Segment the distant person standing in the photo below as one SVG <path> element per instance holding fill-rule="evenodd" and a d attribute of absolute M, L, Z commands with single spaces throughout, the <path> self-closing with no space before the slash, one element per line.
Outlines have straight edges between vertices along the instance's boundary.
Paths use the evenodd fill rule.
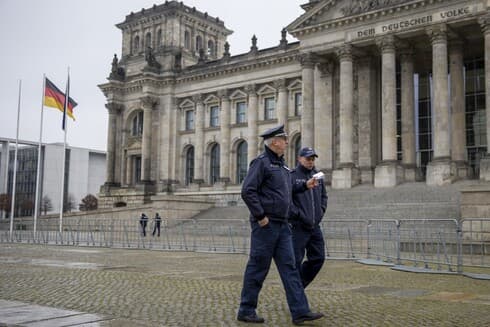
<path fill-rule="evenodd" d="M 291 222 L 293 227 L 292 234 L 296 265 L 300 273 L 302 283 L 305 288 L 311 283 L 318 273 L 323 265 L 325 260 L 325 247 L 324 238 L 320 227 L 320 223 L 323 217 L 327 207 L 327 194 L 324 183 L 323 178 L 315 174 L 319 172 L 315 169 L 315 160 L 318 156 L 313 148 L 309 147 L 305 147 L 300 150 L 298 157 L 298 166 L 291 172 L 293 184 L 301 185 L 306 181 L 317 176 L 318 185 L 304 192 L 298 193 L 293 193 L 293 204 L 291 207 Z M 303 263 L 303 261 L 306 253 L 306 259 Z"/>
<path fill-rule="evenodd" d="M 141 232 L 143 237 L 146 237 L 146 229 L 148 222 L 148 215 L 147 217 L 145 213 L 142 213 L 140 218 Z"/>
<path fill-rule="evenodd" d="M 152 234 L 152 236 L 155 236 L 156 231 L 157 232 L 157 236 L 160 237 L 161 222 L 162 220 L 161 215 L 160 217 L 159 213 L 156 213 L 154 219 L 154 226 Z"/>
<path fill-rule="evenodd" d="M 324 314 L 311 312 L 301 281 L 299 273 L 296 269 L 290 228 L 288 224 L 289 211 L 292 198 L 293 185 L 291 181 L 290 171 L 285 164 L 283 156 L 288 144 L 287 135 L 284 130 L 284 124 L 275 128 L 268 130 L 261 135 L 264 139 L 265 151 L 251 162 L 247 175 L 243 183 L 241 195 L 250 212 L 251 236 L 250 254 L 244 275 L 240 306 L 238 311 L 237 320 L 249 323 L 265 323 L 264 319 L 256 313 L 259 295 L 264 281 L 269 271 L 272 259 L 274 260 L 284 287 L 289 308 L 294 324 L 300 324 L 306 321 L 316 320 L 322 318 Z M 312 179 L 297 187 L 304 191 L 316 185 L 316 181 Z"/>

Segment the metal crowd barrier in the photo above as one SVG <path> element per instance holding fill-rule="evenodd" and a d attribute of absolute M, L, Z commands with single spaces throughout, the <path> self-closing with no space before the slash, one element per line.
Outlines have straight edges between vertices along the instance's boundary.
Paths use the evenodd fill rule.
<path fill-rule="evenodd" d="M 395 266 L 401 270 L 441 272 L 449 273 L 490 274 L 490 219 L 465 219 L 461 221 L 449 219 L 413 219 L 391 220 L 374 219 L 368 220 L 334 220 L 326 218 L 321 225 L 324 234 L 326 255 L 328 259 L 361 259 Z M 32 222 L 25 218 L 17 220 L 11 236 L 5 225 L 0 225 L 0 242 L 5 242 L 124 248 L 140 248 L 173 251 L 195 251 L 248 254 L 250 245 L 250 226 L 248 220 L 216 219 L 197 220 L 191 219 L 162 219 L 160 237 L 157 232 L 153 236 L 154 221 L 150 219 L 144 236 L 138 219 L 130 220 L 107 218 L 84 218 L 66 217 L 63 222 L 63 231 L 59 232 L 58 220 L 40 220 L 35 235 L 32 229 Z"/>

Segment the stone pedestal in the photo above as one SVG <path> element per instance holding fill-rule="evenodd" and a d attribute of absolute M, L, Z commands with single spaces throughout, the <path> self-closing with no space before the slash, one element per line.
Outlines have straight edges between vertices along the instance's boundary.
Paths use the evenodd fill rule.
<path fill-rule="evenodd" d="M 332 176 L 332 188 L 337 189 L 348 189 L 358 184 L 359 184 L 359 171 L 356 167 L 350 166 L 344 166 L 346 167 L 339 168 L 334 170 Z"/>
<path fill-rule="evenodd" d="M 389 161 L 387 162 L 383 162 L 376 167 L 375 171 L 375 175 L 374 186 L 377 187 L 393 187 L 399 184 L 403 181 L 404 175 L 404 170 L 402 166 L 398 164 L 398 162 Z"/>
<path fill-rule="evenodd" d="M 374 172 L 372 167 L 360 167 L 360 174 L 361 184 L 373 184 L 374 180 Z"/>
<path fill-rule="evenodd" d="M 480 169 L 479 173 L 480 179 L 481 181 L 485 181 L 490 182 L 490 155 L 487 155 L 487 156 L 481 159 L 480 162 Z"/>
<path fill-rule="evenodd" d="M 481 184 L 469 186 L 461 190 L 461 217 L 463 220 L 463 229 L 466 233 L 463 234 L 463 239 L 470 238 L 473 240 L 481 240 L 490 241 L 490 183 L 483 183 Z M 470 230 L 472 234 L 468 234 Z"/>
<path fill-rule="evenodd" d="M 469 167 L 467 162 L 465 161 L 452 161 L 452 172 L 453 170 L 455 174 L 455 178 L 460 179 L 468 179 L 469 175 Z"/>
<path fill-rule="evenodd" d="M 443 158 L 439 159 L 435 159 L 428 164 L 427 167 L 426 180 L 426 184 L 430 186 L 440 186 L 450 184 L 454 181 L 456 177 L 456 173 L 454 169 L 454 165 L 452 165 L 449 158 Z"/>
<path fill-rule="evenodd" d="M 403 166 L 404 170 L 404 182 L 414 182 L 419 181 L 422 179 L 422 175 L 420 169 L 414 165 L 405 165 Z"/>

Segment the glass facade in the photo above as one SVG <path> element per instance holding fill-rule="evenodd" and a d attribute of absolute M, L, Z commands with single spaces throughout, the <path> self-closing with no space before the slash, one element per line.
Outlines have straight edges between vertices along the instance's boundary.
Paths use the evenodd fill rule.
<path fill-rule="evenodd" d="M 37 164 L 37 156 L 38 158 L 37 146 L 19 146 L 18 151 L 16 181 L 14 217 L 25 216 L 32 216 L 34 212 L 36 186 Z M 7 193 L 12 195 L 13 187 L 14 163 L 15 157 L 15 150 L 10 150 L 8 176 L 8 186 Z"/>
<path fill-rule="evenodd" d="M 469 60 L 464 63 L 465 67 L 465 125 L 468 162 L 473 176 L 479 177 L 479 164 L 480 160 L 485 154 L 487 150 L 486 137 L 486 115 L 485 92 L 485 73 L 484 62 L 482 58 Z"/>

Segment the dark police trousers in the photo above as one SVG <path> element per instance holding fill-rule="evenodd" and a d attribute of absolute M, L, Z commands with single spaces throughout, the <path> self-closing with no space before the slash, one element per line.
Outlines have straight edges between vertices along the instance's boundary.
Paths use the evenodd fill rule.
<path fill-rule="evenodd" d="M 319 225 L 317 225 L 312 229 L 303 228 L 299 223 L 293 227 L 293 232 L 292 236 L 293 240 L 294 251 L 296 262 L 296 266 L 299 270 L 302 281 L 303 287 L 308 286 L 319 272 L 325 260 L 325 245 L 323 235 Z M 306 251 L 307 260 L 303 262 L 305 255 L 305 249 Z"/>
<path fill-rule="evenodd" d="M 257 306 L 258 297 L 264 281 L 269 271 L 272 259 L 274 260 L 280 275 L 286 294 L 288 304 L 291 314 L 294 319 L 310 311 L 306 296 L 303 289 L 298 271 L 295 267 L 295 261 L 293 251 L 291 232 L 289 225 L 285 223 L 270 221 L 268 225 L 261 228 L 257 222 L 251 222 L 251 243 L 250 254 L 244 276 L 243 286 L 239 311 L 239 315 L 249 315 L 255 313 Z"/>

